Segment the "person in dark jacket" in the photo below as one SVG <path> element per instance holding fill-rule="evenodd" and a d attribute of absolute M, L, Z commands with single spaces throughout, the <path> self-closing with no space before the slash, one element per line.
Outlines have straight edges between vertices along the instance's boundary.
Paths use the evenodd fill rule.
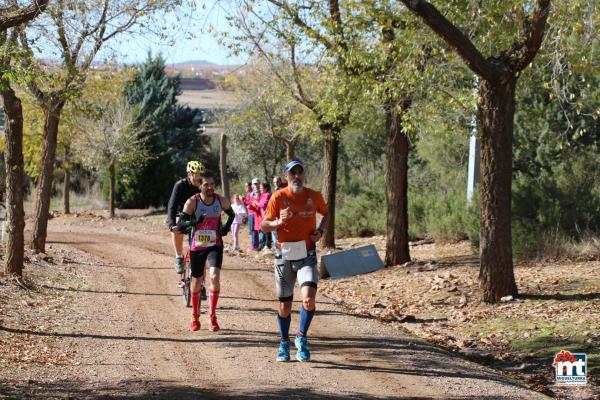
<path fill-rule="evenodd" d="M 183 270 L 183 242 L 185 235 L 176 229 L 177 220 L 177 216 L 183 209 L 185 202 L 191 197 L 200 192 L 200 186 L 202 182 L 201 174 L 205 172 L 205 167 L 198 161 L 188 161 L 186 169 L 187 173 L 187 177 L 176 182 L 173 188 L 172 193 L 167 206 L 167 224 L 171 233 L 176 260 L 175 265 L 175 269 L 178 274 L 182 274 Z"/>

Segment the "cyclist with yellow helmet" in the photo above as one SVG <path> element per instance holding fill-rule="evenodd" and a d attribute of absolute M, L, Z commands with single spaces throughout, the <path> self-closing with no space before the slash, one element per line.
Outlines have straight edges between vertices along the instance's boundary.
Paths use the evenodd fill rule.
<path fill-rule="evenodd" d="M 176 229 L 177 219 L 178 213 L 182 212 L 185 202 L 192 196 L 200 192 L 200 187 L 202 183 L 202 175 L 205 171 L 204 165 L 198 161 L 188 161 L 186 169 L 187 173 L 187 177 L 176 182 L 173 188 L 171 196 L 168 203 L 167 212 L 167 224 L 171 232 L 172 240 L 176 258 L 175 269 L 178 274 L 182 274 L 183 270 L 183 243 L 185 235 Z"/>

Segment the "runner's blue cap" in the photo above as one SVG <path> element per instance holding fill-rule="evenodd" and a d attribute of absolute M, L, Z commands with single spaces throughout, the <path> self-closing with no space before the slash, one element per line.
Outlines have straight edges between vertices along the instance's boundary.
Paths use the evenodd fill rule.
<path fill-rule="evenodd" d="M 299 160 L 295 159 L 286 164 L 284 169 L 286 173 L 296 166 L 300 166 L 304 171 L 304 166 L 302 162 Z"/>

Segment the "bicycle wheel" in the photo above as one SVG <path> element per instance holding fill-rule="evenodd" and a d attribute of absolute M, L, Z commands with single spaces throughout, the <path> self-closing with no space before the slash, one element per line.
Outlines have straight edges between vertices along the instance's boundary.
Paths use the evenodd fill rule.
<path fill-rule="evenodd" d="M 191 267 L 189 259 L 188 259 L 185 265 L 184 280 L 183 291 L 184 303 L 186 307 L 191 307 Z"/>

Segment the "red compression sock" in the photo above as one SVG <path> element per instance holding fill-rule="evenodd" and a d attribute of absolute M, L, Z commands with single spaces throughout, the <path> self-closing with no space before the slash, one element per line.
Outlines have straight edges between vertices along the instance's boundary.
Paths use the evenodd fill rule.
<path fill-rule="evenodd" d="M 198 293 L 193 293 L 191 294 L 192 312 L 193 315 L 197 316 L 199 315 L 200 305 L 200 292 L 196 292 Z"/>
<path fill-rule="evenodd" d="M 217 303 L 218 301 L 220 291 L 209 290 L 209 315 L 211 316 L 215 315 Z"/>

